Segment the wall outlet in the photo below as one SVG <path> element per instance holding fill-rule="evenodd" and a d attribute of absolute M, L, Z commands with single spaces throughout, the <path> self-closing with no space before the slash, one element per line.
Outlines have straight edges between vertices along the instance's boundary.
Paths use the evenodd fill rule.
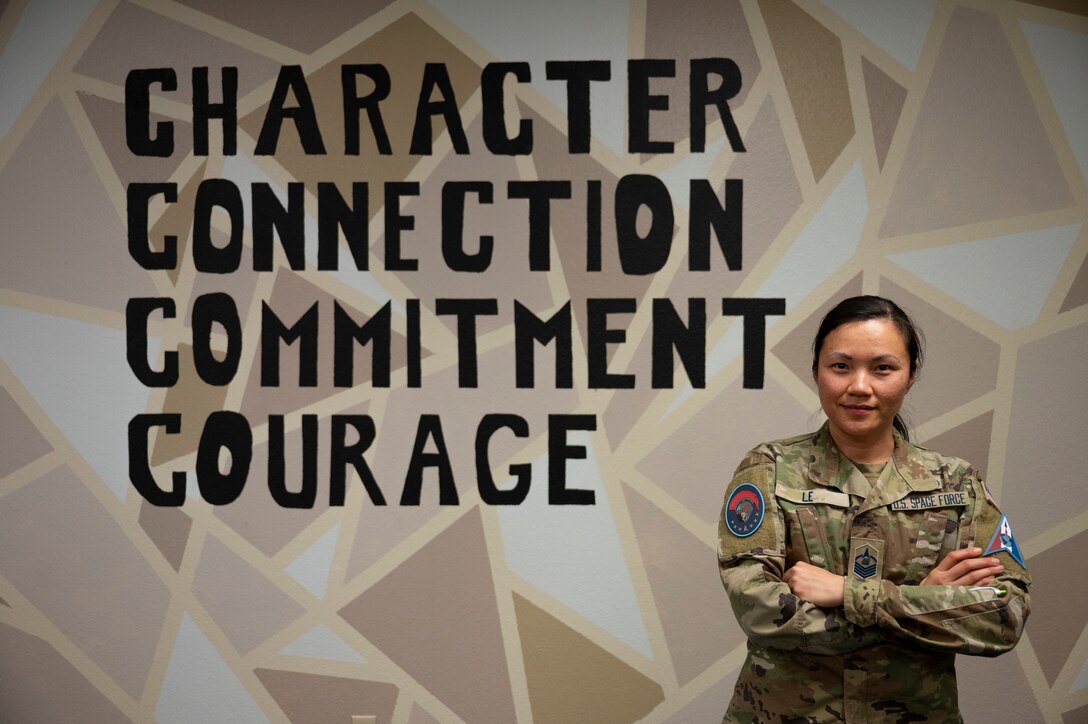
<path fill-rule="evenodd" d="M 377 716 L 371 715 L 352 715 L 352 720 L 351 724 L 377 724 Z"/>

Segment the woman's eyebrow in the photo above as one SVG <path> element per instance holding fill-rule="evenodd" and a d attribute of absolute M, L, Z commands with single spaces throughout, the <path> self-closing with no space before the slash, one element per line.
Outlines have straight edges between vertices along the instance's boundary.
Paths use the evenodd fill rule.
<path fill-rule="evenodd" d="M 830 358 L 842 359 L 851 361 L 855 359 L 852 355 L 844 352 L 833 352 L 828 352 L 827 356 Z M 899 362 L 899 357 L 890 353 L 886 353 L 884 354 L 880 354 L 870 358 L 873 361 L 879 361 L 892 360 Z"/>

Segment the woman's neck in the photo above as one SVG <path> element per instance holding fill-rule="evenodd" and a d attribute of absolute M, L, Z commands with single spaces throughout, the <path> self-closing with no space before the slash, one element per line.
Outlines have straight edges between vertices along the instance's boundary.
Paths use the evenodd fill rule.
<path fill-rule="evenodd" d="M 829 431 L 836 448 L 844 455 L 855 463 L 871 464 L 884 463 L 890 459 L 894 450 L 894 438 L 890 430 L 887 434 L 871 440 L 860 440 L 847 436 L 831 428 Z"/>

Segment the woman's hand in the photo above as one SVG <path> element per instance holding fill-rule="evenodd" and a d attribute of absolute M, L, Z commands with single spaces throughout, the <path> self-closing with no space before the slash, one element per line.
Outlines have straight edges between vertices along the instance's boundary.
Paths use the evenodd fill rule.
<path fill-rule="evenodd" d="M 844 601 L 844 577 L 830 572 L 802 561 L 798 561 L 785 571 L 782 579 L 789 587 L 792 593 L 802 599 L 818 606 L 830 608 L 842 606 Z"/>
<path fill-rule="evenodd" d="M 948 585 L 983 586 L 992 583 L 995 577 L 1004 571 L 1002 564 L 995 558 L 981 558 L 982 550 L 976 547 L 952 551 L 922 580 L 922 585 Z"/>

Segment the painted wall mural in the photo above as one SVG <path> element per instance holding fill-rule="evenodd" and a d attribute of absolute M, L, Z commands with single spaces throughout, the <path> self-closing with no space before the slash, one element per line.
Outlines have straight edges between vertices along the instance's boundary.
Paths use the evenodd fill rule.
<path fill-rule="evenodd" d="M 925 329 L 929 358 L 906 409 L 918 440 L 976 463 L 1011 520 L 1034 579 L 1032 620 L 1018 649 L 1000 659 L 959 659 L 961 698 L 967 720 L 1073 722 L 1088 718 L 1088 586 L 1080 572 L 1088 547 L 1088 509 L 1079 479 L 1088 467 L 1088 394 L 1082 363 L 1088 348 L 1088 14 L 1082 3 L 969 0 L 607 0 L 595 3 L 464 0 L 213 2 L 206 0 L 0 0 L 0 671 L 0 718 L 6 721 L 333 722 L 371 714 L 379 723 L 720 721 L 745 649 L 714 568 L 715 524 L 732 468 L 753 444 L 817 428 L 819 404 L 811 379 L 809 343 L 822 314 L 842 296 L 873 292 L 897 299 Z"/>

